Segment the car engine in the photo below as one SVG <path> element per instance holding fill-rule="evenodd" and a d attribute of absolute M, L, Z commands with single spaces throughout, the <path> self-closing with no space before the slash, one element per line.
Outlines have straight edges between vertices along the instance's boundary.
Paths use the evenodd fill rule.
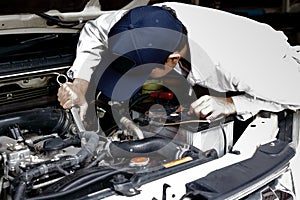
<path fill-rule="evenodd" d="M 64 110 L 57 101 L 57 92 L 59 85 L 57 79 L 66 73 L 74 58 L 74 51 L 78 35 L 66 34 L 57 34 L 29 36 L 25 34 L 14 39 L 14 35 L 2 41 L 9 41 L 6 45 L 15 47 L 15 49 L 2 47 L 1 51 L 0 104 L 1 109 L 0 120 L 0 196 L 2 200 L 16 199 L 86 199 L 89 194 L 98 192 L 98 199 L 114 194 L 129 196 L 139 194 L 137 188 L 141 185 L 168 175 L 212 160 L 222 156 L 232 147 L 232 129 L 233 123 L 231 119 L 217 119 L 213 121 L 191 119 L 178 100 L 174 91 L 161 87 L 159 83 L 151 81 L 144 85 L 138 93 L 128 102 L 117 102 L 109 100 L 100 93 L 96 93 L 96 98 L 89 102 L 89 114 L 84 123 L 85 130 L 80 129 L 80 125 L 71 110 Z"/>

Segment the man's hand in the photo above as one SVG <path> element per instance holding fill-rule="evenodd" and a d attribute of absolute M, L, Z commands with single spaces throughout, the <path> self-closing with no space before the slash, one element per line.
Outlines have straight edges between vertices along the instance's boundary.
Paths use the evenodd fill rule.
<path fill-rule="evenodd" d="M 211 120 L 216 118 L 221 115 L 228 116 L 228 115 L 236 113 L 236 109 L 234 104 L 232 98 L 228 98 L 214 97 L 207 95 L 201 97 L 190 105 L 190 109 L 188 113 L 190 114 L 194 114 L 200 118 L 205 118 Z"/>
<path fill-rule="evenodd" d="M 81 121 L 82 120 L 83 120 L 87 110 L 88 106 L 85 96 L 88 86 L 89 82 L 82 79 L 74 79 L 74 81 L 73 82 L 69 82 L 62 84 L 58 91 L 58 92 L 57 96 L 61 106 L 65 109 L 69 109 L 74 106 L 79 106 L 80 110 L 79 109 Z"/>

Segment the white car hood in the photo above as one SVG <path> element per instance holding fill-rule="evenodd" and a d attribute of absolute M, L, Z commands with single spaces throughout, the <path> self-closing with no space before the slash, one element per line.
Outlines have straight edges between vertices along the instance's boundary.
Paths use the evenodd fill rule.
<path fill-rule="evenodd" d="M 67 1 L 54 0 L 43 2 L 36 0 L 23 1 L 21 6 L 17 4 L 16 0 L 11 0 L 9 1 L 0 1 L 0 5 L 1 9 L 0 14 L 0 19 L 1 23 L 0 28 L 0 34 L 7 34 L 31 32 L 75 32 L 82 28 L 83 24 L 88 20 L 94 19 L 100 15 L 109 12 L 114 12 L 112 11 L 102 11 L 98 0 L 68 0 Z M 121 9 L 130 9 L 138 6 L 147 5 L 150 0 L 134 0 Z M 55 19 L 53 21 L 49 18 Z"/>

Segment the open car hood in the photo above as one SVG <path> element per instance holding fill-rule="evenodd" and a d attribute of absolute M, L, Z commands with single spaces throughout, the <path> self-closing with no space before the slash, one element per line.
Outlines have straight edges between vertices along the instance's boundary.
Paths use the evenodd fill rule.
<path fill-rule="evenodd" d="M 79 12 L 83 10 L 89 1 L 90 0 L 62 0 L 64 1 L 58 0 L 28 0 L 24 1 L 16 0 L 12 0 L 8 1 L 1 1 L 0 4 L 1 9 L 0 12 L 1 15 L 13 14 L 28 13 L 46 12 L 50 10 L 57 10 L 60 12 Z"/>
<path fill-rule="evenodd" d="M 5 34 L 24 33 L 24 30 L 31 32 L 48 32 L 52 30 L 55 32 L 60 32 L 68 30 L 72 32 L 75 32 L 82 28 L 83 24 L 87 21 L 96 18 L 100 15 L 107 12 L 111 12 L 111 10 L 105 9 L 101 6 L 101 2 L 106 2 L 99 0 L 66 0 L 62 1 L 58 0 L 29 0 L 25 1 L 15 0 L 9 1 L 0 1 L 0 19 L 1 23 L 0 30 L 0 34 Z M 146 5 L 150 0 L 134 0 L 132 1 L 124 1 L 123 6 L 117 7 L 114 9 L 130 9 L 139 6 Z M 61 28 L 63 29 L 56 29 Z"/>

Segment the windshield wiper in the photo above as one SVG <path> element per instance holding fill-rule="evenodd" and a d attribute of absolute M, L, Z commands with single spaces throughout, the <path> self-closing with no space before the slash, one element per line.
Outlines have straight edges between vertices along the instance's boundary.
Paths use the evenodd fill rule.
<path fill-rule="evenodd" d="M 1 47 L 0 49 L 0 53 L 1 55 L 6 54 L 28 48 L 41 43 L 42 42 L 55 39 L 58 38 L 58 34 L 48 34 L 43 36 L 34 38 L 27 40 L 22 41 L 18 44 L 7 47 Z"/>

